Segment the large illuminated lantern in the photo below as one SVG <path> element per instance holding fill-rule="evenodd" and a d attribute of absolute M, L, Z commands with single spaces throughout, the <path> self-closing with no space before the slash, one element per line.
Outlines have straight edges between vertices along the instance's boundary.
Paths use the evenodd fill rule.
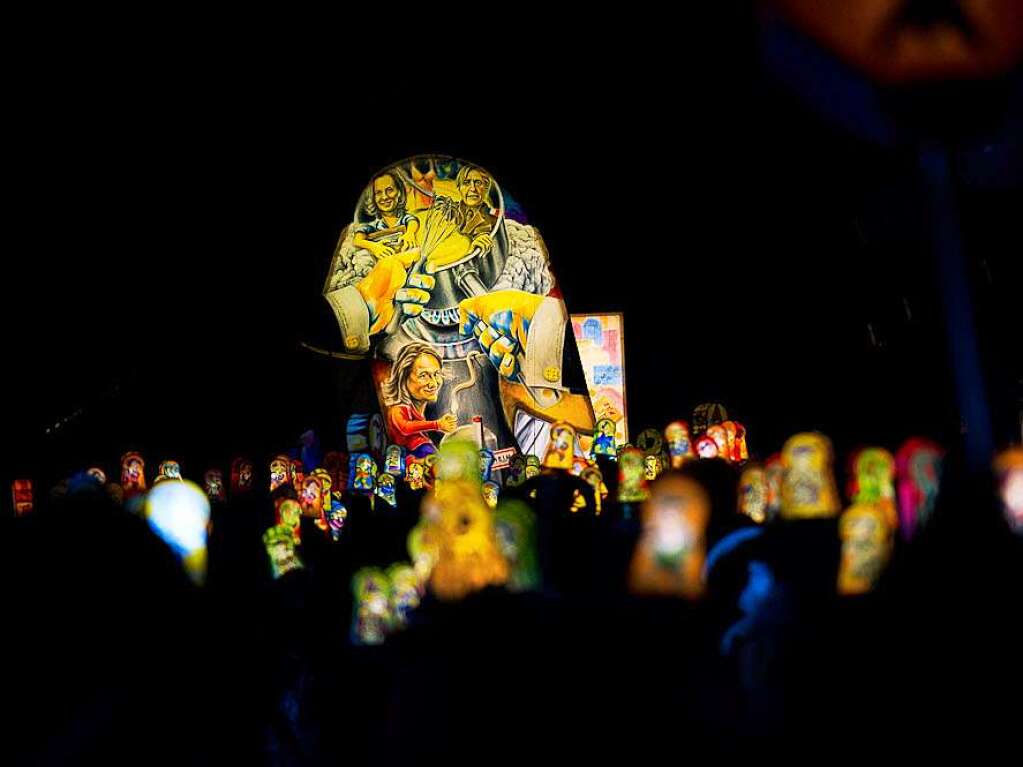
<path fill-rule="evenodd" d="M 403 447 L 410 458 L 423 459 L 448 435 L 467 436 L 496 455 L 495 470 L 506 467 L 515 450 L 540 457 L 545 453 L 552 423 L 564 421 L 581 437 L 579 449 L 588 449 L 595 423 L 573 335 L 566 332 L 569 317 L 550 268 L 546 247 L 536 228 L 505 216 L 505 199 L 494 177 L 478 166 L 447 158 L 422 156 L 387 167 L 369 181 L 350 225 L 341 232 L 323 293 L 336 315 L 346 353 L 373 357 L 372 371 L 390 442 Z M 449 175 L 425 178 L 415 168 L 439 164 L 451 170 Z"/>

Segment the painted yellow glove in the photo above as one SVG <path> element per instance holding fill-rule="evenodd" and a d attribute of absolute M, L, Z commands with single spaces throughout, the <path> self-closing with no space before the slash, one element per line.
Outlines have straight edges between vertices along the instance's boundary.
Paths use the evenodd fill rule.
<path fill-rule="evenodd" d="M 459 303 L 461 333 L 466 336 L 473 335 L 478 339 L 481 347 L 502 376 L 509 379 L 516 379 L 521 371 L 520 357 L 525 354 L 530 323 L 537 309 L 544 300 L 543 296 L 516 290 L 504 290 L 466 299 Z"/>

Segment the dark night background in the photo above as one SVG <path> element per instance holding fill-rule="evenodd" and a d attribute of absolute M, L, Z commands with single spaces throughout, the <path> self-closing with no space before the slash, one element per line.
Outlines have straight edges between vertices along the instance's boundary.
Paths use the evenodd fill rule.
<path fill-rule="evenodd" d="M 1021 360 L 1019 337 L 1021 147 L 1019 78 L 932 93 L 881 93 L 882 109 L 905 131 L 887 143 L 865 136 L 851 94 L 832 94 L 848 113 L 845 126 L 787 86 L 765 58 L 749 7 L 735 10 L 694 12 L 683 26 L 656 32 L 648 22 L 625 22 L 608 38 L 523 26 L 506 30 L 527 53 L 505 44 L 419 64 L 401 57 L 399 75 L 358 44 L 324 60 L 292 55 L 245 36 L 237 54 L 214 36 L 201 47 L 137 40 L 129 53 L 100 48 L 87 58 L 59 63 L 41 48 L 18 63 L 8 96 L 5 320 L 8 396 L 3 440 L 9 474 L 53 479 L 95 463 L 114 473 L 122 451 L 140 448 L 151 465 L 175 457 L 192 478 L 242 451 L 261 461 L 315 425 L 325 446 L 339 445 L 350 402 L 331 363 L 298 349 L 301 339 L 339 349 L 337 328 L 320 293 L 332 249 L 370 175 L 389 162 L 417 153 L 442 152 L 480 163 L 516 198 L 545 239 L 570 311 L 622 310 L 625 314 L 630 429 L 688 416 L 700 401 L 721 401 L 748 427 L 752 451 L 764 458 L 795 430 L 822 429 L 843 451 L 859 442 L 896 446 L 913 432 L 953 441 L 960 429 L 913 137 L 926 134 L 947 147 L 952 163 L 997 444 L 1019 439 Z"/>

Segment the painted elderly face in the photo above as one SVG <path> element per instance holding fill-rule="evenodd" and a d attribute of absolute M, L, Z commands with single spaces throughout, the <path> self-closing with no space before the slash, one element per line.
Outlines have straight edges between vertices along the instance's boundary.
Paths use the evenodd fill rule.
<path fill-rule="evenodd" d="M 251 464 L 246 463 L 241 466 L 239 473 L 239 483 L 241 487 L 247 487 L 251 484 L 252 478 L 252 473 L 253 469 Z"/>
<path fill-rule="evenodd" d="M 380 213 L 387 214 L 394 212 L 397 207 L 400 194 L 396 180 L 389 174 L 385 174 L 375 179 L 373 183 L 373 195 L 375 204 Z"/>
<path fill-rule="evenodd" d="M 470 207 L 476 207 L 481 205 L 484 201 L 489 185 L 488 177 L 481 171 L 477 169 L 473 169 L 468 172 L 459 187 L 463 202 Z"/>
<path fill-rule="evenodd" d="M 414 362 L 407 383 L 407 388 L 413 400 L 421 402 L 435 402 L 438 397 L 439 391 L 443 383 L 443 377 L 439 360 L 431 354 L 420 354 Z"/>

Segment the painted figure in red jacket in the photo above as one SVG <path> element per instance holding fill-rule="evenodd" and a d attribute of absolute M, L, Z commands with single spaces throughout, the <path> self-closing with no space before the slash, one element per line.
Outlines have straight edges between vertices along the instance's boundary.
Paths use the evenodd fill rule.
<path fill-rule="evenodd" d="M 430 421 L 425 417 L 426 406 L 437 401 L 444 379 L 440 355 L 430 344 L 413 342 L 403 347 L 394 361 L 389 376 L 381 388 L 387 410 L 387 427 L 393 443 L 405 448 L 407 454 L 420 459 L 437 450 L 427 432 L 451 433 L 457 427 L 454 413 L 448 413 Z"/>

